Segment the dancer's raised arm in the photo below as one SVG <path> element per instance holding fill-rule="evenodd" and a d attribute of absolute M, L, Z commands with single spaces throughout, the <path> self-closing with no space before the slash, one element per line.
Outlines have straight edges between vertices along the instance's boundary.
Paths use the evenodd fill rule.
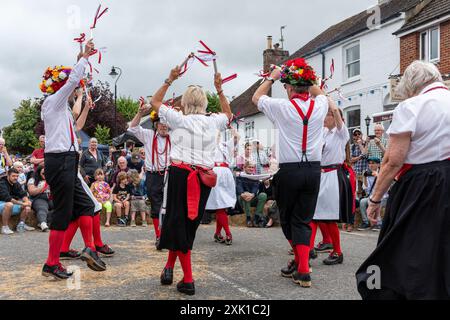
<path fill-rule="evenodd" d="M 157 113 L 159 113 L 159 109 L 163 103 L 164 98 L 167 92 L 167 91 L 174 81 L 178 79 L 180 75 L 180 70 L 181 70 L 179 66 L 177 66 L 173 69 L 172 69 L 170 73 L 168 78 L 164 81 L 164 83 L 160 89 L 155 93 L 151 100 L 151 104 L 153 108 L 153 110 Z"/>
<path fill-rule="evenodd" d="M 226 97 L 223 92 L 222 85 L 223 83 L 222 78 L 220 73 L 216 73 L 218 74 L 215 74 L 215 80 L 214 82 L 216 90 L 220 100 L 220 104 L 222 109 L 222 111 L 230 120 L 234 117 L 233 116 L 230 105 L 227 98 Z"/>

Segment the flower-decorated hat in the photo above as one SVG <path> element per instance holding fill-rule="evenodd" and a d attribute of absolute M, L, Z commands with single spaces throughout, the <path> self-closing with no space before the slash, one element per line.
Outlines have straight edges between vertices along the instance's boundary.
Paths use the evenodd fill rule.
<path fill-rule="evenodd" d="M 281 66 L 281 82 L 284 83 L 296 86 L 312 86 L 317 84 L 317 77 L 312 67 L 308 65 L 304 58 L 297 58 L 299 59 L 290 60 Z"/>
<path fill-rule="evenodd" d="M 60 66 L 52 68 L 50 66 L 46 71 L 43 76 L 43 80 L 40 85 L 40 89 L 43 93 L 48 94 L 53 94 L 57 92 L 67 81 L 72 70 L 73 69 L 69 67 Z"/>

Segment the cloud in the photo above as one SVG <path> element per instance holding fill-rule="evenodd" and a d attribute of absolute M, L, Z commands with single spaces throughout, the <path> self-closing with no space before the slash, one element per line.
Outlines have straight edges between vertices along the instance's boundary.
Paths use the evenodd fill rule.
<path fill-rule="evenodd" d="M 97 47 L 108 47 L 96 79 L 112 81 L 108 74 L 112 65 L 120 66 L 124 73 L 118 84 L 118 94 L 135 97 L 152 94 L 166 78 L 171 67 L 180 63 L 189 52 L 198 49 L 198 40 L 202 39 L 219 53 L 219 68 L 224 76 L 237 72 L 239 77 L 225 86 L 226 95 L 231 96 L 239 95 L 257 80 L 253 74 L 262 68 L 262 52 L 265 48 L 267 35 L 273 35 L 275 43 L 279 37 L 280 25 L 287 25 L 285 32 L 285 47 L 292 53 L 329 26 L 370 7 L 376 0 L 341 0 L 338 5 L 334 0 L 315 1 L 281 0 L 275 2 L 271 0 L 187 1 L 178 0 L 158 1 L 129 0 L 125 1 L 102 1 L 110 10 L 100 21 L 94 35 Z M 60 0 L 16 0 L 7 2 L 3 0 L 0 15 L 0 37 L 2 44 L 0 55 L 0 78 L 2 82 L 0 89 L 0 128 L 11 123 L 14 109 L 23 98 L 41 96 L 38 86 L 43 72 L 47 66 L 61 64 L 70 65 L 74 63 L 78 47 L 72 39 L 82 32 L 88 33 L 98 2 L 85 0 L 78 1 Z M 180 95 L 186 86 L 193 83 L 212 90 L 213 86 L 212 68 L 207 69 L 196 63 L 192 68 L 171 90 Z"/>

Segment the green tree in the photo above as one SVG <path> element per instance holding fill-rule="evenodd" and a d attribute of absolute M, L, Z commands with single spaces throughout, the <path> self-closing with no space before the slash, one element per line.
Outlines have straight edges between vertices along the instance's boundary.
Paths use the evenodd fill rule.
<path fill-rule="evenodd" d="M 130 97 L 120 97 L 117 101 L 117 112 L 121 114 L 125 119 L 127 121 L 131 121 L 139 110 L 139 102 L 134 100 Z"/>
<path fill-rule="evenodd" d="M 23 154 L 30 154 L 39 144 L 38 139 L 35 133 L 35 128 L 39 119 L 39 113 L 38 109 L 40 100 L 25 99 L 21 101 L 19 107 L 14 110 L 14 120 L 11 126 L 4 129 L 4 137 L 10 150 L 14 152 L 19 152 Z"/>
<path fill-rule="evenodd" d="M 98 124 L 96 127 L 94 136 L 97 139 L 99 144 L 108 145 L 112 142 L 111 141 L 110 128 Z"/>
<path fill-rule="evenodd" d="M 220 103 L 220 99 L 218 95 L 217 94 L 208 92 L 207 94 L 208 104 L 207 108 L 207 112 L 212 113 L 218 113 L 222 111 L 222 109 Z"/>

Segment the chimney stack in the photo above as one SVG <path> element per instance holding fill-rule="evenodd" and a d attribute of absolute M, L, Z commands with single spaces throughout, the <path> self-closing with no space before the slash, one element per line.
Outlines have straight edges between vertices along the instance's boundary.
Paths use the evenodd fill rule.
<path fill-rule="evenodd" d="M 272 36 L 268 36 L 267 39 L 267 49 L 272 49 L 272 42 L 273 44 L 272 40 Z"/>
<path fill-rule="evenodd" d="M 283 50 L 279 47 L 279 46 L 274 49 L 273 47 L 272 36 L 268 36 L 267 39 L 267 48 L 263 53 L 263 70 L 264 72 L 268 72 L 270 71 L 270 67 L 273 63 L 275 65 L 279 65 L 281 62 L 286 60 L 289 56 L 289 51 Z"/>

